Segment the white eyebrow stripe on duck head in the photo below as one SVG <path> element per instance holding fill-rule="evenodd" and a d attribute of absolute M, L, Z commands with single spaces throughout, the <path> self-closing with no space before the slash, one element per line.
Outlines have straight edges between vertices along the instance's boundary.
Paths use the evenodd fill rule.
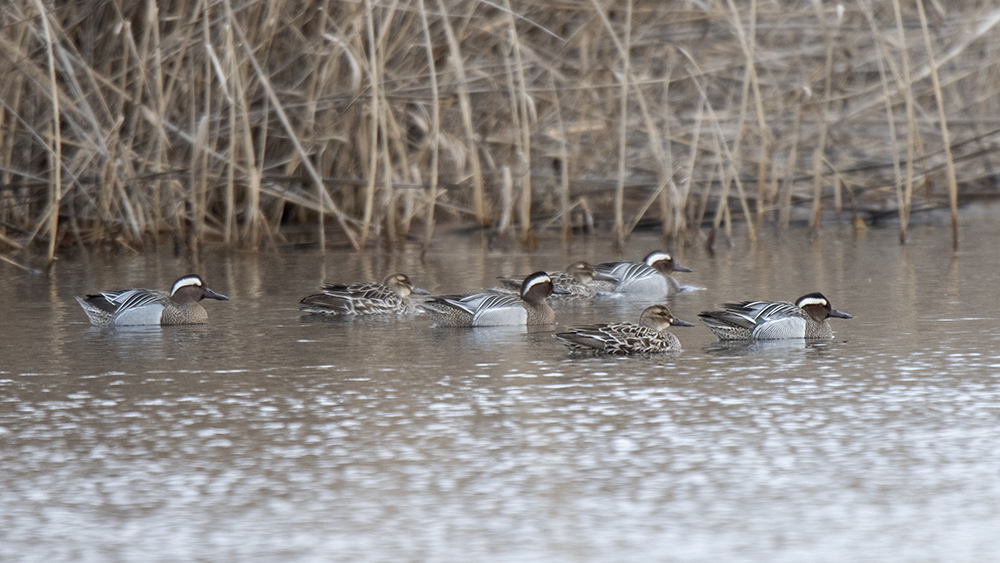
<path fill-rule="evenodd" d="M 180 288 L 188 286 L 197 286 L 199 287 L 203 285 L 201 279 L 196 276 L 186 276 L 186 277 L 179 279 L 174 285 L 172 289 L 171 294 L 177 292 Z"/>
<path fill-rule="evenodd" d="M 673 259 L 670 254 L 661 251 L 657 251 L 649 254 L 644 260 L 647 265 L 651 265 L 657 262 L 662 261 L 669 261 Z"/>
<path fill-rule="evenodd" d="M 817 305 L 823 307 L 829 306 L 828 300 L 816 297 L 808 297 L 800 300 L 796 305 L 802 308 L 812 305 Z"/>
<path fill-rule="evenodd" d="M 522 293 L 528 293 L 533 286 L 544 283 L 551 283 L 551 278 L 546 275 L 539 275 L 527 279 L 522 291 Z"/>

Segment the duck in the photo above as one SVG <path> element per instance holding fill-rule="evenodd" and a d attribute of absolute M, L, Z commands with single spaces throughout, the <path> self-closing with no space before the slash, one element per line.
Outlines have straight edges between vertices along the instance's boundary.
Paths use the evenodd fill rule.
<path fill-rule="evenodd" d="M 747 340 L 812 339 L 833 338 L 833 331 L 827 320 L 829 317 L 848 319 L 853 317 L 849 314 L 833 309 L 829 301 L 822 293 L 814 292 L 801 297 L 793 303 L 773 301 L 751 301 L 724 304 L 722 310 L 701 312 L 699 316 L 702 322 L 721 340 Z"/>
<path fill-rule="evenodd" d="M 558 299 L 591 299 L 595 296 L 596 292 L 590 284 L 595 281 L 617 282 L 617 279 L 605 274 L 595 272 L 594 266 L 585 261 L 576 261 L 569 265 L 565 271 L 558 271 L 546 272 L 558 287 L 567 290 L 567 293 L 555 293 L 549 298 Z M 504 277 L 497 277 L 503 286 L 490 290 L 497 293 L 513 294 L 519 291 L 523 281 L 523 277 L 508 278 Z"/>
<path fill-rule="evenodd" d="M 675 318 L 666 305 L 656 304 L 645 308 L 640 315 L 638 323 L 623 322 L 574 327 L 566 331 L 553 335 L 573 352 L 585 352 L 598 354 L 617 355 L 648 354 L 674 352 L 682 348 L 676 336 L 666 331 L 670 326 L 693 327 L 692 323 Z"/>
<path fill-rule="evenodd" d="M 680 285 L 672 276 L 672 272 L 692 272 L 690 268 L 678 264 L 669 253 L 661 251 L 650 252 L 641 262 L 631 262 L 627 261 L 603 263 L 594 267 L 596 273 L 614 278 L 612 283 L 602 282 L 594 284 L 598 291 L 621 294 L 648 294 L 662 296 L 679 293 L 682 289 Z"/>
<path fill-rule="evenodd" d="M 76 298 L 93 325 L 102 327 L 125 326 L 203 324 L 208 322 L 208 314 L 199 302 L 204 299 L 229 300 L 226 296 L 217 293 L 210 289 L 199 275 L 189 274 L 180 278 L 174 283 L 170 292 L 147 289 L 134 289 L 105 291 Z"/>
<path fill-rule="evenodd" d="M 554 284 L 550 276 L 542 270 L 529 275 L 521 282 L 520 297 L 486 292 L 461 295 L 436 296 L 420 304 L 420 308 L 425 311 L 435 326 L 459 326 L 463 327 L 537 325 L 555 324 L 555 314 L 546 300 L 549 295 L 563 293 L 568 291 Z"/>
<path fill-rule="evenodd" d="M 400 273 L 394 273 L 385 277 L 381 283 L 369 282 L 346 284 L 326 284 L 322 286 L 322 293 L 310 295 L 301 300 L 301 310 L 311 314 L 335 316 L 405 314 L 413 312 L 410 300 L 410 294 L 429 295 L 429 291 L 415 286 L 407 275 Z"/>

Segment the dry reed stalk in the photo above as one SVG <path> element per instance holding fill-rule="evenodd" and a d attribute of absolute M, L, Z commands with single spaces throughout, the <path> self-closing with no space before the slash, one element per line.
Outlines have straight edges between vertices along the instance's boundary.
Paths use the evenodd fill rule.
<path fill-rule="evenodd" d="M 389 145 L 390 139 L 398 139 L 402 136 L 395 131 L 396 125 L 386 93 L 385 82 L 385 62 L 390 51 L 387 41 L 391 35 L 390 31 L 394 31 L 392 20 L 398 5 L 398 0 L 394 0 L 385 11 L 380 27 L 380 35 L 378 43 L 378 66 L 376 72 L 381 111 L 380 116 L 380 123 L 382 128 L 381 141 L 383 172 L 383 207 L 385 215 L 384 219 L 386 226 L 386 245 L 391 247 L 397 240 L 396 198 L 393 183 L 393 155 L 390 151 Z M 400 160 L 400 167 L 404 172 L 407 168 L 406 153 L 396 142 L 397 147 L 395 152 Z"/>
<path fill-rule="evenodd" d="M 616 251 L 623 251 L 625 240 L 624 217 L 624 196 L 627 137 L 630 61 L 631 33 L 633 0 L 626 0 L 624 40 L 618 38 L 610 21 L 597 0 L 591 1 L 616 49 L 623 68 L 620 75 L 619 84 L 618 160 L 616 189 L 614 199 L 614 211 L 613 241 Z"/>
<path fill-rule="evenodd" d="M 9 246 L 13 247 L 18 250 L 23 250 L 27 247 L 15 240 L 10 238 L 4 234 L 0 232 L 0 242 Z"/>
<path fill-rule="evenodd" d="M 667 177 L 662 179 L 653 193 L 644 200 L 628 225 L 625 230 L 625 236 L 628 237 L 648 210 L 651 205 L 660 198 L 661 194 L 665 192 L 671 178 Z"/>
<path fill-rule="evenodd" d="M 660 199 L 661 205 L 661 228 L 666 236 L 669 219 L 668 203 L 665 197 L 667 193 L 666 187 L 671 184 L 672 166 L 668 151 L 664 151 L 663 143 L 645 98 L 637 87 L 634 96 L 641 113 L 649 140 L 648 145 L 651 149 L 656 166 L 658 185 L 651 197 L 647 199 L 633 217 L 629 226 L 625 228 L 624 237 L 628 237 L 656 199 Z M 629 79 L 634 83 L 634 79 Z"/>
<path fill-rule="evenodd" d="M 123 128 L 126 124 L 125 115 L 126 96 L 119 95 L 114 97 L 111 115 L 118 116 L 115 120 L 114 135 L 108 145 L 108 165 L 104 167 L 97 196 L 96 209 L 98 217 L 96 239 L 105 237 L 114 220 L 114 215 L 112 211 L 114 204 L 114 197 L 119 188 L 121 179 L 116 166 L 112 164 L 120 160 L 124 163 L 129 159 L 121 157 L 121 153 L 127 154 L 122 138 Z M 132 35 L 131 25 L 124 23 L 121 41 L 121 69 L 130 69 L 132 51 L 129 47 L 128 37 Z M 120 75 L 118 87 L 119 92 L 127 92 L 130 73 L 124 70 Z"/>
<path fill-rule="evenodd" d="M 944 100 L 938 75 L 938 67 L 936 62 L 923 3 L 918 1 L 917 5 L 928 61 L 934 94 L 938 109 L 939 126 L 941 131 L 942 143 L 944 152 L 949 194 L 953 240 L 953 248 L 957 250 L 958 244 L 957 189 L 957 180 L 954 161 L 952 155 L 950 137 L 947 118 L 944 107 Z"/>
<path fill-rule="evenodd" d="M 750 9 L 750 26 L 747 43 L 748 63 L 751 67 L 749 78 L 751 87 L 754 97 L 755 107 L 758 123 L 759 146 L 757 179 L 758 189 L 755 225 L 759 225 L 766 209 L 765 187 L 767 182 L 768 172 L 767 163 L 771 158 L 769 149 L 773 136 L 768 120 L 755 63 L 756 59 L 757 31 L 756 33 L 758 6 L 757 0 L 751 0 Z"/>
<path fill-rule="evenodd" d="M 530 228 L 530 183 L 524 180 L 527 170 L 523 162 L 524 148 L 522 144 L 523 137 L 520 133 L 523 129 L 522 117 L 517 96 L 512 95 L 507 98 L 511 126 L 514 131 L 513 138 L 513 152 L 511 165 L 502 167 L 504 182 L 512 179 L 511 167 L 516 167 L 518 171 L 518 181 L 521 186 L 521 196 L 519 200 L 518 212 L 522 242 L 527 241 Z M 506 52 L 504 58 L 504 65 L 506 84 L 506 90 L 512 94 L 516 91 L 513 66 L 509 53 L 511 46 L 505 44 Z M 512 204 L 512 200 L 508 202 L 506 190 L 513 187 L 503 183 L 504 192 L 501 196 L 501 206 Z M 500 214 L 509 213 L 508 209 L 503 209 Z M 498 229 L 498 234 L 504 234 L 505 228 L 503 232 Z M 527 185 L 529 193 L 524 193 Z M 510 20 L 504 23 L 510 26 Z"/>
<path fill-rule="evenodd" d="M 253 214 L 253 221 L 246 227 L 252 231 L 248 236 L 252 248 L 258 248 L 259 235 L 263 234 L 269 242 L 273 242 L 276 236 L 280 215 L 274 220 L 276 225 L 272 226 L 263 210 L 261 201 L 263 169 L 266 161 L 266 153 L 268 134 L 268 120 L 264 119 L 260 126 L 257 134 L 258 144 L 256 151 L 258 155 L 256 160 L 257 165 L 254 169 L 253 182 L 249 187 L 251 194 L 251 200 L 249 212 Z M 262 102 L 264 115 L 268 114 L 268 101 L 266 97 Z M 276 203 L 283 206 L 283 201 L 279 199 Z"/>
<path fill-rule="evenodd" d="M 31 268 L 20 263 L 0 253 L 0 261 L 1 261 L 24 271 L 31 274 L 36 274 L 40 273 L 38 270 Z"/>
<path fill-rule="evenodd" d="M 785 174 L 779 186 L 779 217 L 778 222 L 780 230 L 788 230 L 790 225 L 792 193 L 799 147 L 802 137 L 802 120 L 806 100 L 799 99 L 794 102 L 794 113 L 791 138 L 791 145 L 786 163 Z"/>
<path fill-rule="evenodd" d="M 25 77 L 19 73 L 13 73 L 10 77 L 10 87 L 13 92 L 13 99 L 9 101 L 0 95 L 0 147 L 2 147 L 2 159 L 0 163 L 11 163 L 14 159 L 18 127 L 18 121 L 14 108 L 20 107 L 22 97 L 25 92 L 23 84 Z M 19 204 L 12 188 L 0 200 L 0 218 L 5 219 L 7 223 L 14 224 L 28 214 L 23 204 Z M 28 26 L 21 26 L 17 36 L 13 38 L 10 45 L 4 45 L 10 54 L 19 51 L 11 48 L 16 45 L 23 45 L 28 32 Z M 12 182 L 13 170 L 7 166 L 0 166 L 0 185 L 7 186 Z M 4 224 L 0 229 L 6 232 L 9 228 Z M 4 43 L 0 37 L 0 43 Z"/>
<path fill-rule="evenodd" d="M 886 42 L 877 25 L 867 3 L 859 0 L 858 5 L 869 25 L 870 30 L 878 48 L 877 64 L 881 81 L 889 134 L 893 154 L 899 154 L 899 147 L 889 84 L 885 68 L 887 63 L 897 83 L 902 79 L 889 52 Z M 904 181 L 898 158 L 893 159 L 892 163 L 895 180 L 894 184 L 899 210 L 900 229 L 899 238 L 901 244 L 905 243 L 909 213 L 909 203 L 908 194 L 912 194 L 912 171 L 913 167 L 912 156 L 913 142 L 908 142 L 906 163 L 907 167 L 906 189 L 904 193 Z M 909 122 L 912 126 L 912 97 L 906 90 L 905 100 Z M 909 74 L 909 64 L 905 49 L 901 51 L 904 67 L 904 76 Z M 899 2 L 894 0 L 898 26 L 900 22 Z M 834 181 L 839 184 L 836 175 Z"/>
<path fill-rule="evenodd" d="M 207 116 L 202 116 L 197 125 L 192 152 L 188 196 L 189 219 L 193 225 L 190 233 L 188 243 L 196 256 L 201 242 L 204 238 L 205 228 L 205 195 L 207 191 L 208 155 L 205 149 L 209 133 Z M 183 222 L 178 222 L 178 229 L 181 236 L 183 236 Z"/>
<path fill-rule="evenodd" d="M 244 165 L 246 174 L 245 183 L 246 200 L 243 205 L 244 213 L 242 239 L 248 241 L 250 248 L 257 248 L 260 243 L 260 237 L 264 228 L 260 206 L 261 180 L 261 175 L 255 149 L 253 145 L 253 135 L 251 130 L 248 103 L 244 94 L 244 90 L 240 89 L 238 116 L 238 129 L 243 150 L 243 156 L 246 161 Z"/>
<path fill-rule="evenodd" d="M 510 37 L 511 49 L 514 56 L 513 71 L 516 78 L 516 88 L 510 88 L 512 94 L 516 91 L 517 95 L 514 99 L 516 123 L 518 158 L 521 174 L 520 182 L 522 187 L 520 213 L 522 243 L 528 243 L 531 232 L 531 206 L 532 194 L 531 171 L 531 125 L 532 121 L 529 107 L 531 103 L 525 78 L 520 39 L 509 0 L 504 0 Z"/>
<path fill-rule="evenodd" d="M 832 92 L 833 54 L 833 43 L 829 27 L 825 22 L 822 5 L 816 2 L 815 7 L 817 19 L 822 27 L 825 52 L 823 72 L 824 78 L 824 87 L 822 99 L 817 102 L 815 112 L 819 129 L 812 156 L 813 194 L 812 211 L 810 215 L 809 226 L 814 235 L 818 235 L 821 227 L 821 210 L 823 179 L 823 158 L 826 149 L 828 129 L 826 116 Z"/>
<path fill-rule="evenodd" d="M 902 88 L 908 128 L 906 156 L 905 186 L 899 199 L 899 215 L 901 224 L 900 239 L 901 244 L 906 241 L 906 229 L 909 220 L 914 183 L 914 166 L 915 150 L 921 139 L 914 109 L 913 91 L 909 88 Z M 893 6 L 900 56 L 902 64 L 902 76 L 897 78 L 897 84 L 912 84 L 909 55 L 906 48 L 904 25 L 899 0 L 893 0 Z M 895 68 L 890 57 L 890 68 Z M 898 158 L 893 160 L 898 164 Z"/>
<path fill-rule="evenodd" d="M 209 164 L 210 160 L 210 112 L 212 107 L 213 89 L 206 86 L 212 83 L 212 57 L 206 57 L 201 69 L 201 75 L 206 87 L 202 88 L 202 113 L 195 128 L 197 140 L 192 145 L 199 173 L 190 187 L 191 192 L 190 221 L 194 226 L 192 236 L 192 249 L 197 250 L 197 245 L 204 239 L 206 225 Z M 200 13 L 203 44 L 210 56 L 213 52 L 211 46 L 211 7 L 206 3 Z M 192 88 L 191 111 L 192 118 L 196 115 L 197 100 L 195 90 Z M 198 69 L 192 68 L 192 82 L 196 82 Z M 178 216 L 178 231 L 184 221 Z"/>
<path fill-rule="evenodd" d="M 424 38 L 431 92 L 431 139 L 430 187 L 429 188 L 427 216 L 425 223 L 425 249 L 429 246 L 433 235 L 435 223 L 435 212 L 438 195 L 440 139 L 440 99 L 433 45 L 424 0 L 419 0 L 418 4 Z"/>
<path fill-rule="evenodd" d="M 742 166 L 742 140 L 744 135 L 746 118 L 751 90 L 753 91 L 758 122 L 759 134 L 762 140 L 767 137 L 767 126 L 761 98 L 756 70 L 755 50 L 756 34 L 757 2 L 752 0 L 750 4 L 749 31 L 745 30 L 738 10 L 733 0 L 727 0 L 727 4 L 732 15 L 732 25 L 735 30 L 745 61 L 745 69 L 741 87 L 740 104 L 735 137 L 731 151 L 733 157 L 732 168 L 737 179 Z M 766 157 L 766 144 L 761 142 L 762 153 L 759 158 L 763 161 Z M 758 220 L 762 213 L 762 206 L 760 198 L 756 205 Z M 750 223 L 754 222 L 750 215 L 746 215 L 746 220 Z M 758 196 L 760 196 L 760 187 L 758 187 Z M 728 182 L 723 182 L 728 187 Z"/>
<path fill-rule="evenodd" d="M 377 70 L 379 66 L 375 44 L 373 9 L 370 0 L 364 0 L 363 4 L 365 15 L 365 38 L 367 42 L 368 61 L 369 93 L 370 98 L 367 167 L 367 182 L 365 187 L 364 208 L 361 227 L 360 240 L 362 247 L 366 244 L 373 215 L 375 186 L 377 181 L 379 132 L 381 124 L 381 108 L 379 92 L 380 85 L 377 75 Z"/>
<path fill-rule="evenodd" d="M 661 227 L 665 235 L 666 233 L 669 213 L 663 209 L 669 204 L 664 200 L 667 193 L 665 188 L 671 182 L 672 164 L 668 151 L 664 150 L 663 141 L 642 91 L 635 82 L 635 78 L 629 75 L 628 80 L 632 83 L 634 91 L 634 98 L 638 105 L 649 141 L 647 145 L 651 150 L 653 159 L 656 164 L 656 170 L 658 187 L 655 191 L 656 195 L 661 201 Z M 652 203 L 651 199 L 633 218 L 630 226 L 625 229 L 625 238 L 630 235 Z M 669 138 L 669 129 L 665 138 Z"/>
<path fill-rule="evenodd" d="M 502 166 L 500 170 L 501 176 L 501 211 L 499 220 L 496 229 L 496 233 L 501 236 L 506 235 L 511 220 L 513 204 L 513 179 L 510 167 L 506 166 Z"/>
<path fill-rule="evenodd" d="M 824 108 L 825 104 L 820 104 L 816 111 L 819 124 L 818 142 L 815 145 L 812 156 L 813 165 L 812 169 L 813 185 L 812 208 L 809 220 L 809 227 L 814 235 L 818 235 L 821 227 L 821 210 L 823 179 L 823 156 L 825 151 L 827 138 L 827 128 L 824 113 Z"/>
<path fill-rule="evenodd" d="M 675 205 L 674 209 L 675 217 L 675 234 L 687 232 L 686 213 L 687 202 L 693 183 L 693 176 L 699 150 L 701 133 L 702 115 L 707 100 L 703 95 L 699 100 L 693 115 L 695 116 L 691 138 L 690 150 L 683 178 L 679 201 L 685 203 L 681 205 Z M 696 229 L 700 226 L 700 217 L 693 223 Z M 707 190 L 703 193 L 707 194 Z"/>
<path fill-rule="evenodd" d="M 614 205 L 614 246 L 620 252 L 624 250 L 625 241 L 624 222 L 623 218 L 625 175 L 627 135 L 630 62 L 631 32 L 633 0 L 627 0 L 626 7 L 624 38 L 620 45 L 622 63 L 620 100 L 619 147 L 618 173 Z M 609 29 L 609 33 L 614 37 L 613 29 Z M 616 37 L 616 45 L 620 44 Z"/>
<path fill-rule="evenodd" d="M 670 121 L 669 86 L 674 66 L 673 56 L 668 60 L 667 73 L 663 80 L 663 110 L 667 118 L 663 120 L 663 137 L 666 141 L 666 151 L 661 150 L 664 160 L 663 164 L 666 171 L 670 189 L 661 191 L 659 204 L 661 221 L 661 236 L 666 240 L 677 237 L 677 224 L 671 208 L 671 202 L 674 202 L 673 208 L 684 208 L 684 201 L 679 198 L 680 194 L 672 178 L 675 171 L 673 159 L 673 153 L 671 149 L 672 135 Z"/>
<path fill-rule="evenodd" d="M 226 154 L 228 158 L 223 195 L 224 214 L 223 227 L 223 243 L 230 244 L 234 241 L 233 237 L 235 217 L 235 179 L 236 170 L 239 165 L 237 159 L 237 109 L 239 104 L 237 100 L 242 94 L 242 85 L 239 80 L 238 62 L 233 30 L 235 23 L 230 0 L 223 0 L 222 4 L 225 10 L 225 18 L 229 23 L 224 26 L 224 59 L 219 79 L 222 83 L 223 89 L 227 102 L 227 119 L 229 135 Z"/>
<path fill-rule="evenodd" d="M 150 43 L 149 47 L 153 62 L 152 69 L 153 85 L 151 95 L 157 118 L 161 118 L 166 115 L 166 102 L 164 94 L 162 51 L 160 39 L 159 13 L 158 4 L 153 1 L 149 1 L 147 9 L 147 27 L 150 31 Z M 152 151 L 152 166 L 154 171 L 160 171 L 168 168 L 164 147 L 169 143 L 166 139 L 161 127 L 156 127 L 158 134 L 153 136 Z M 163 222 L 161 196 L 161 184 L 158 180 L 153 183 L 152 220 L 152 232 L 154 240 L 158 241 Z"/>
<path fill-rule="evenodd" d="M 557 146 L 558 160 L 556 173 L 558 177 L 559 187 L 559 206 L 561 219 L 560 226 L 560 238 L 565 243 L 571 231 L 572 226 L 570 214 L 570 185 L 568 163 L 569 157 L 567 143 L 567 133 L 562 114 L 562 107 L 561 96 L 555 86 L 554 80 L 550 74 L 549 79 L 549 88 L 552 95 L 556 121 L 558 125 L 559 136 Z"/>
<path fill-rule="evenodd" d="M 47 217 L 49 226 L 48 232 L 47 261 L 50 265 L 55 259 L 55 252 L 58 230 L 59 209 L 62 195 L 61 191 L 62 157 L 62 140 L 60 122 L 60 114 L 59 95 L 56 76 L 56 65 L 53 44 L 55 39 L 52 35 L 46 10 L 41 0 L 35 0 L 44 33 L 46 52 L 49 66 L 48 71 L 52 113 L 51 134 L 52 147 L 49 157 L 51 175 Z"/>
<path fill-rule="evenodd" d="M 716 179 L 722 177 L 722 163 L 718 162 L 716 165 L 708 170 L 708 174 L 703 186 L 700 199 L 695 213 L 693 222 L 694 228 L 699 229 L 701 226 L 707 211 L 712 186 Z M 712 138 L 715 144 L 715 154 L 722 153 L 718 146 L 718 138 L 714 136 Z M 711 248 L 714 240 L 714 232 L 710 232 L 708 247 Z M 719 205 L 726 205 L 726 201 L 719 199 Z"/>
<path fill-rule="evenodd" d="M 389 118 L 388 103 L 380 92 L 380 110 L 381 116 L 379 120 L 383 131 L 380 135 L 380 151 L 382 156 L 380 160 L 383 166 L 382 181 L 382 204 L 386 234 L 385 241 L 387 247 L 391 247 L 395 243 L 397 236 L 395 197 L 393 186 L 393 177 L 392 160 L 388 144 L 389 140 Z"/>
<path fill-rule="evenodd" d="M 454 70 L 463 127 L 468 145 L 468 154 L 472 171 L 474 207 L 477 224 L 484 227 L 488 221 L 486 215 L 484 197 L 484 181 L 480 162 L 478 144 L 472 117 L 472 107 L 461 49 L 450 22 L 447 17 L 448 11 L 445 6 L 444 0 L 436 0 L 442 16 L 442 24 L 451 56 L 450 65 Z"/>

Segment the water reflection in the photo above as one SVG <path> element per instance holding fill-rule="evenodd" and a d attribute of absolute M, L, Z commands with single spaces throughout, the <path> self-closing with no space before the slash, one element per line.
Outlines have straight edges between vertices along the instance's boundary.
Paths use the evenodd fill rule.
<path fill-rule="evenodd" d="M 491 561 L 806 560 L 990 560 L 998 550 L 1000 443 L 1000 329 L 987 307 L 998 267 L 988 251 L 1000 228 L 985 223 L 963 234 L 968 248 L 950 268 L 950 230 L 939 238 L 930 227 L 911 231 L 911 247 L 897 247 L 894 232 L 871 231 L 861 239 L 830 231 L 816 242 L 789 240 L 717 251 L 712 258 L 690 248 L 680 260 L 694 269 L 690 283 L 708 289 L 671 296 L 667 305 L 686 321 L 722 302 L 754 298 L 785 299 L 818 290 L 856 316 L 829 341 L 721 343 L 702 326 L 674 331 L 684 346 L 680 355 L 627 358 L 571 358 L 546 327 L 434 328 L 423 315 L 374 319 L 313 318 L 300 314 L 297 301 L 324 281 L 378 280 L 387 271 L 403 271 L 436 294 L 490 286 L 496 276 L 609 258 L 602 240 L 530 256 L 493 255 L 461 240 L 448 241 L 422 261 L 416 251 L 396 255 L 291 253 L 212 257 L 197 264 L 170 256 L 130 256 L 61 263 L 52 279 L 0 276 L 0 307 L 6 318 L 0 372 L 0 561 L 105 560 L 487 560 Z M 231 299 L 231 307 L 213 309 L 207 326 L 104 330 L 90 325 L 71 297 L 97 287 L 160 286 L 195 268 Z M 554 303 L 560 327 L 637 318 L 646 302 L 606 299 L 590 304 Z M 633 238 L 636 256 L 660 246 L 659 239 Z"/>
<path fill-rule="evenodd" d="M 802 339 L 786 339 L 784 340 L 742 341 L 717 341 L 705 348 L 705 354 L 725 357 L 730 356 L 763 355 L 783 355 L 798 350 L 810 349 L 818 352 L 830 345 L 829 341 L 813 341 Z"/>

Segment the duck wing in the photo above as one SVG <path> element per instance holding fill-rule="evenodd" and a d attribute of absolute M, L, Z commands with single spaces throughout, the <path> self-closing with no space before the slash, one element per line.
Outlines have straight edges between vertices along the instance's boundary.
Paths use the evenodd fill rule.
<path fill-rule="evenodd" d="M 170 299 L 169 294 L 158 290 L 140 289 L 102 292 L 100 295 L 113 310 L 100 305 L 96 305 L 114 314 L 115 324 L 120 326 L 137 325 L 154 325 L 159 324 L 164 309 L 169 305 Z M 95 300 L 87 299 L 89 303 L 96 304 Z"/>

